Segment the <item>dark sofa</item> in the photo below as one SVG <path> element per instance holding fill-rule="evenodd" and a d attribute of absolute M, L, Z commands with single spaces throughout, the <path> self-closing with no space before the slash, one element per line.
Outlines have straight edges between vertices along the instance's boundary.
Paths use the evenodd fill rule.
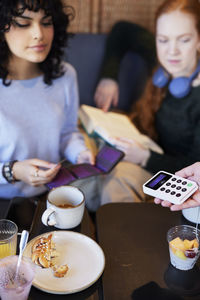
<path fill-rule="evenodd" d="M 80 104 L 86 104 L 94 106 L 94 102 L 93 97 L 96 85 L 98 81 L 101 66 L 105 49 L 107 34 L 99 34 L 79 33 L 70 38 L 68 45 L 65 52 L 65 60 L 72 64 L 75 68 L 78 74 L 78 78 L 80 97 Z M 137 53 L 128 52 L 123 59 L 120 66 L 119 79 L 120 95 L 118 108 L 125 111 L 129 111 L 132 102 L 138 99 L 144 87 L 147 76 L 147 68 L 143 59 Z"/>

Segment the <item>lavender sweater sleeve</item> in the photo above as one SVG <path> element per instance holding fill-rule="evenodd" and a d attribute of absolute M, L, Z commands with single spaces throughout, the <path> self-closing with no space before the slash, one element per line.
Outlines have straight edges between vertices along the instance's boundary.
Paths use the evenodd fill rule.
<path fill-rule="evenodd" d="M 79 132 L 77 128 L 77 111 L 79 104 L 76 73 L 73 67 L 65 62 L 64 67 L 65 72 L 63 76 L 54 80 L 51 86 L 44 84 L 42 76 L 27 80 L 13 80 L 10 86 L 4 86 L 0 79 L 0 197 L 9 198 L 17 196 L 32 196 L 37 195 L 45 191 L 46 187 L 32 187 L 22 182 L 17 182 L 9 185 L 2 175 L 2 166 L 6 161 L 30 159 L 31 158 L 37 158 L 51 162 L 56 163 L 62 158 L 65 157 L 73 163 L 75 163 L 78 154 L 86 148 L 83 137 Z"/>

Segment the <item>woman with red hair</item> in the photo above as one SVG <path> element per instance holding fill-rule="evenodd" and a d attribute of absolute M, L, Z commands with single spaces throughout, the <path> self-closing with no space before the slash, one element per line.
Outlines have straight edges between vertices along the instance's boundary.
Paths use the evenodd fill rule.
<path fill-rule="evenodd" d="M 155 31 L 157 58 L 159 65 L 152 76 L 149 80 L 143 95 L 133 108 L 130 114 L 130 117 L 140 130 L 143 133 L 155 140 L 164 150 L 163 154 L 157 153 L 145 148 L 134 140 L 118 138 L 113 139 L 114 145 L 125 153 L 125 158 L 106 179 L 103 191 L 102 202 L 129 201 L 130 197 L 141 200 L 144 197 L 141 186 L 150 176 L 160 170 L 165 170 L 171 172 L 175 171 L 200 160 L 200 81 L 198 75 L 200 71 L 199 53 L 200 49 L 200 2 L 197 0 L 167 0 L 158 8 L 155 19 Z"/>

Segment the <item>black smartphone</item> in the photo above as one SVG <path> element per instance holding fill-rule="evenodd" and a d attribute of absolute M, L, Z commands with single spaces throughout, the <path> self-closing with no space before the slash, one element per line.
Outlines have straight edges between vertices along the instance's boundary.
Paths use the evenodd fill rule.
<path fill-rule="evenodd" d="M 81 179 L 96 175 L 109 173 L 124 156 L 123 152 L 111 146 L 105 145 L 104 145 L 98 153 L 96 157 L 96 160 L 95 165 L 87 164 L 88 163 L 73 165 L 71 165 L 66 168 L 62 167 L 53 181 L 47 184 L 47 188 L 51 189 L 55 187 L 71 183 L 77 179 Z"/>

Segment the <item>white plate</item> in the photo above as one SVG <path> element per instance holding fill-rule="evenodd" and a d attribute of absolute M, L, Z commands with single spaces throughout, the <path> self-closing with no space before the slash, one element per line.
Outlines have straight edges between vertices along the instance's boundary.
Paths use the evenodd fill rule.
<path fill-rule="evenodd" d="M 28 243 L 24 252 L 24 256 L 31 257 L 31 249 L 32 245 L 36 239 L 42 236 L 48 236 L 51 232 L 53 235 L 53 240 L 56 244 L 57 251 L 60 255 L 57 259 L 57 264 L 63 265 L 64 264 L 68 265 L 69 269 L 64 278 L 57 278 L 53 276 L 53 272 L 51 268 L 46 269 L 36 266 L 36 274 L 32 285 L 43 291 L 54 294 L 69 294 L 81 291 L 92 285 L 101 275 L 104 269 L 105 261 L 104 253 L 98 244 L 90 238 L 82 234 L 71 231 L 53 231 L 37 236 Z"/>

